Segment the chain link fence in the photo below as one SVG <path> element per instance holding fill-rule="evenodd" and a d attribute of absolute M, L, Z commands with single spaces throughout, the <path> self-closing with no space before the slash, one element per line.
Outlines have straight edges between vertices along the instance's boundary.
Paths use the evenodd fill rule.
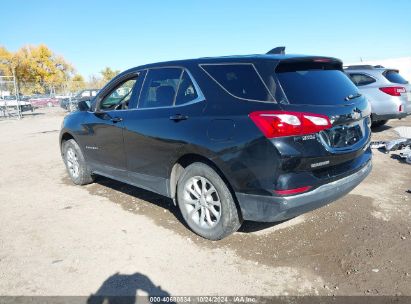
<path fill-rule="evenodd" d="M 50 107 L 60 107 L 68 111 L 76 110 L 78 101 L 90 99 L 95 96 L 99 89 L 98 87 L 90 87 L 84 82 L 69 81 L 60 85 L 52 86 L 43 86 L 37 83 L 15 83 L 12 76 L 0 76 L 0 119 L 19 118 L 32 113 L 41 108 Z"/>

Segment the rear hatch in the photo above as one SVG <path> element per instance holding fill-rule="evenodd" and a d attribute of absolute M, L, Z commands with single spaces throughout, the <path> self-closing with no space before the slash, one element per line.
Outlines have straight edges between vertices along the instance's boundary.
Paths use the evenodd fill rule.
<path fill-rule="evenodd" d="M 370 106 L 365 97 L 360 94 L 357 88 L 343 71 L 341 61 L 332 58 L 304 57 L 283 60 L 279 62 L 275 68 L 275 73 L 270 75 L 271 79 L 267 79 L 267 73 L 264 75 L 267 83 L 275 81 L 276 85 L 268 86 L 284 113 L 301 117 L 307 117 L 311 120 L 323 117 L 329 119 L 325 128 L 319 128 L 319 132 L 305 132 L 301 135 L 278 137 L 272 138 L 272 142 L 276 147 L 282 157 L 282 169 L 277 182 L 277 189 L 289 189 L 291 182 L 296 189 L 308 183 L 312 186 L 323 184 L 353 173 L 370 161 L 369 143 L 371 134 L 370 127 Z"/>
<path fill-rule="evenodd" d="M 281 106 L 283 110 L 313 113 L 325 115 L 329 117 L 332 127 L 320 132 L 319 139 L 327 150 L 333 153 L 345 153 L 354 151 L 362 148 L 368 141 L 370 134 L 368 125 L 369 121 L 370 109 L 369 103 L 359 92 L 357 88 L 349 79 L 342 70 L 342 63 L 336 59 L 326 58 L 315 58 L 311 59 L 288 60 L 280 62 L 276 69 L 276 76 L 283 95 Z"/>

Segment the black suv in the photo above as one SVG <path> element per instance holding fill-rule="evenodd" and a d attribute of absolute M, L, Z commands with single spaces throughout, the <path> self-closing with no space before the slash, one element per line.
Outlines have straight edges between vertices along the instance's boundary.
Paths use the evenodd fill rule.
<path fill-rule="evenodd" d="M 371 171 L 370 130 L 370 107 L 367 101 L 343 72 L 341 61 L 335 58 L 292 55 L 250 55 L 186 60 L 158 63 L 133 68 L 118 75 L 103 88 L 91 103 L 80 102 L 78 111 L 65 116 L 60 135 L 61 153 L 71 178 L 75 184 L 82 185 L 93 182 L 93 175 L 102 175 L 164 195 L 173 199 L 189 227 L 203 237 L 214 240 L 223 238 L 239 228 L 243 220 L 272 222 L 285 220 L 327 204 L 346 194 L 360 183 Z"/>

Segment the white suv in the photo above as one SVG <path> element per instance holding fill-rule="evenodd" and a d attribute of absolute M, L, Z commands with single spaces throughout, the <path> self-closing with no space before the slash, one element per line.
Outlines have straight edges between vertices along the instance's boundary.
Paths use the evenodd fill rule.
<path fill-rule="evenodd" d="M 411 87 L 407 80 L 402 77 L 397 69 L 389 69 L 381 66 L 361 65 L 347 66 L 344 69 L 346 73 L 358 88 L 361 93 L 368 99 L 371 105 L 373 126 L 380 126 L 384 124 L 390 119 L 400 119 L 411 114 Z"/>

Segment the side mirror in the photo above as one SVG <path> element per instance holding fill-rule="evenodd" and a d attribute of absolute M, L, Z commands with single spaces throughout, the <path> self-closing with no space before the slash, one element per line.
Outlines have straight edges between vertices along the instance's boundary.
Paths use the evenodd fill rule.
<path fill-rule="evenodd" d="M 90 106 L 90 101 L 88 100 L 82 100 L 84 101 L 79 101 L 77 106 L 79 111 L 89 111 L 91 107 Z"/>

